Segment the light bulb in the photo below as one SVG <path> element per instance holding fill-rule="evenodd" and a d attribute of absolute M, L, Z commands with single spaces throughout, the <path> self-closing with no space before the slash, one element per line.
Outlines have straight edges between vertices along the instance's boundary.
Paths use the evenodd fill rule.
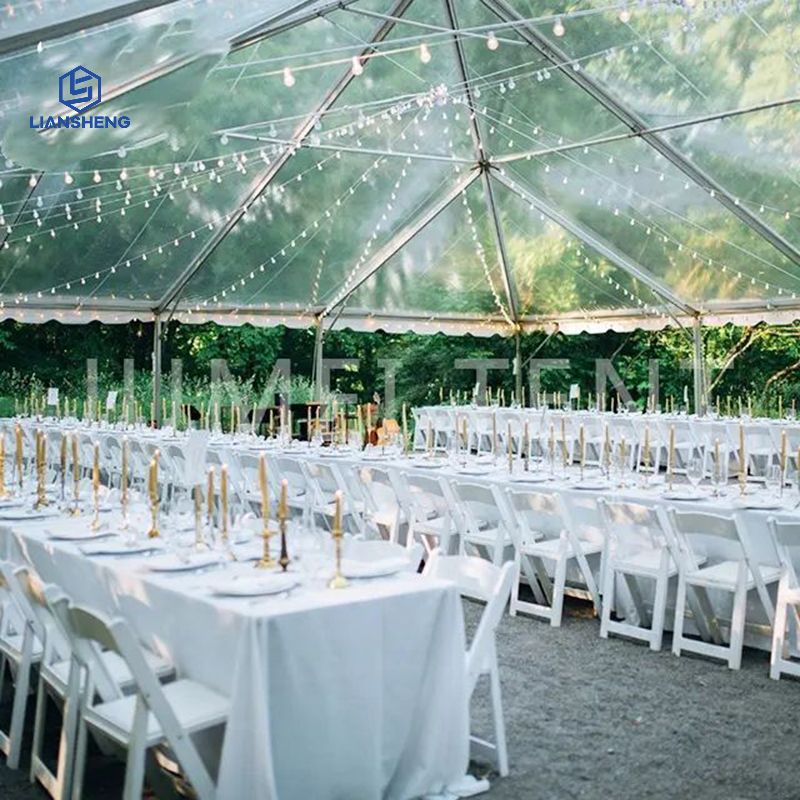
<path fill-rule="evenodd" d="M 37 179 L 35 175 L 31 175 L 31 176 L 28 183 L 31 188 L 35 188 L 37 185 Z"/>
<path fill-rule="evenodd" d="M 562 37 L 565 33 L 565 29 L 563 23 L 559 17 L 556 21 L 553 27 L 553 34 L 557 37 Z"/>
<path fill-rule="evenodd" d="M 419 50 L 419 56 L 422 63 L 429 63 L 432 57 L 429 49 L 426 43 L 421 43 Z"/>
<path fill-rule="evenodd" d="M 95 169 L 93 176 L 93 182 L 96 183 L 100 183 L 102 179 L 100 173 L 96 170 Z"/>
<path fill-rule="evenodd" d="M 628 9 L 624 9 L 619 13 L 619 18 L 622 23 L 628 23 L 631 18 L 631 14 Z"/>
<path fill-rule="evenodd" d="M 489 32 L 486 42 L 488 50 L 494 51 L 498 49 L 500 44 L 494 32 Z"/>
<path fill-rule="evenodd" d="M 353 75 L 358 76 L 362 74 L 364 70 L 363 64 L 358 56 L 353 56 L 352 61 L 352 65 L 351 69 Z"/>
<path fill-rule="evenodd" d="M 283 82 L 286 87 L 290 88 L 294 86 L 296 81 L 294 75 L 289 67 L 285 67 L 283 70 Z"/>
<path fill-rule="evenodd" d="M 64 175 L 64 180 L 65 184 L 70 185 L 72 184 L 74 179 L 73 178 L 69 172 L 65 172 Z"/>

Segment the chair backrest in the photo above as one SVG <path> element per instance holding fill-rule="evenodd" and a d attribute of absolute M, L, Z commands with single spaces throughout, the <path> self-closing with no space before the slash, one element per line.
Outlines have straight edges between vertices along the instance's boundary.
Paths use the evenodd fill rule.
<path fill-rule="evenodd" d="M 497 494 L 505 498 L 505 508 L 510 521 L 518 533 L 521 544 L 540 539 L 558 539 L 566 527 L 561 501 L 558 494 L 519 488 L 507 488 L 503 490 L 497 489 Z M 500 499 L 501 510 L 504 504 Z"/>
<path fill-rule="evenodd" d="M 747 561 L 746 555 L 735 517 L 696 511 L 679 511 L 674 508 L 669 508 L 668 515 L 672 530 L 681 546 L 681 551 L 690 559 L 688 567 L 696 570 L 704 557 L 708 566 L 724 560 Z"/>
<path fill-rule="evenodd" d="M 479 677 L 488 667 L 494 657 L 494 634 L 509 600 L 513 581 L 516 575 L 514 564 L 510 560 L 499 567 L 481 558 L 463 555 L 455 556 L 444 556 L 436 549 L 430 554 L 423 575 L 454 581 L 463 597 L 485 602 L 486 606 L 467 653 L 467 674 L 471 693 Z"/>
<path fill-rule="evenodd" d="M 415 542 L 408 548 L 398 543 L 385 540 L 361 540 L 350 538 L 345 547 L 345 557 L 359 561 L 379 561 L 398 558 L 407 559 L 409 566 L 403 570 L 415 573 L 421 561 L 424 549 L 421 543 Z"/>
<path fill-rule="evenodd" d="M 465 482 L 456 480 L 451 483 L 456 498 L 460 505 L 468 528 L 475 534 L 484 526 L 497 527 L 503 525 L 503 518 L 491 486 L 472 482 Z"/>
<path fill-rule="evenodd" d="M 798 570 L 800 570 L 800 523 L 796 522 L 779 521 L 772 516 L 768 520 L 768 525 L 779 560 L 789 579 L 792 588 L 798 587 Z"/>
<path fill-rule="evenodd" d="M 675 551 L 668 525 L 664 524 L 663 513 L 660 508 L 654 508 L 631 502 L 608 500 L 601 498 L 598 502 L 606 528 L 606 533 L 614 545 L 618 554 L 644 549 L 659 551 L 666 547 L 672 555 Z"/>

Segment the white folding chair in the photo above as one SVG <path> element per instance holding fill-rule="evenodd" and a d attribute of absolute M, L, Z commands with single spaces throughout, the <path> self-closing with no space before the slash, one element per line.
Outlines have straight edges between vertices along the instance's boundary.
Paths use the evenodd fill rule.
<path fill-rule="evenodd" d="M 344 549 L 344 556 L 348 559 L 367 562 L 382 561 L 392 559 L 405 559 L 409 565 L 402 571 L 416 572 L 423 558 L 424 549 L 421 543 L 415 541 L 410 548 L 395 542 L 380 540 L 360 540 L 348 536 Z"/>
<path fill-rule="evenodd" d="M 736 518 L 702 512 L 680 512 L 671 507 L 669 518 L 679 542 L 679 578 L 677 591 L 673 640 L 673 654 L 680 655 L 683 650 L 726 660 L 730 669 L 740 669 L 746 619 L 747 594 L 751 589 L 755 589 L 768 619 L 773 622 L 775 612 L 766 586 L 779 581 L 781 572 L 780 564 L 756 564 L 751 561 L 744 546 Z M 707 622 L 715 641 L 711 643 L 688 638 L 683 635 L 685 608 L 689 586 L 698 594 L 699 605 L 709 617 Z M 733 607 L 728 632 L 728 645 L 717 643 L 722 637 L 721 627 L 712 610 L 706 594 L 706 590 L 722 590 L 733 594 Z M 721 555 L 713 555 L 707 550 L 711 541 L 717 542 Z"/>
<path fill-rule="evenodd" d="M 11 718 L 8 730 L 0 730 L 0 752 L 6 755 L 6 764 L 11 769 L 18 769 L 22 750 L 22 740 L 30 686 L 32 667 L 41 661 L 43 648 L 12 590 L 13 563 L 0 560 L 0 596 L 2 600 L 2 617 L 0 621 L 0 700 L 5 686 L 5 675 L 7 667 L 14 690 Z"/>
<path fill-rule="evenodd" d="M 572 524 L 560 495 L 531 490 L 507 488 L 503 491 L 496 489 L 498 504 L 510 521 L 518 570 L 524 573 L 538 602 L 523 601 L 518 598 L 518 580 L 512 596 L 511 615 L 521 611 L 547 619 L 554 628 L 561 625 L 568 569 L 572 563 L 576 566 L 596 610 L 600 613 L 600 604 L 595 578 L 588 560 L 590 556 L 599 556 L 603 549 L 602 541 L 580 535 Z M 552 563 L 552 581 L 547 568 L 547 563 Z"/>
<path fill-rule="evenodd" d="M 388 469 L 369 465 L 350 466 L 348 473 L 351 478 L 349 485 L 351 492 L 358 493 L 363 513 L 361 517 L 361 534 L 380 539 L 386 538 L 392 542 L 398 542 L 401 525 L 407 521 L 398 497 L 397 482 Z"/>
<path fill-rule="evenodd" d="M 505 559 L 505 550 L 513 544 L 511 536 L 497 502 L 492 487 L 478 483 L 455 480 L 450 484 L 458 509 L 455 519 L 459 529 L 459 551 L 465 555 L 469 549 L 475 554 L 487 557 L 498 567 Z"/>
<path fill-rule="evenodd" d="M 800 677 L 800 661 L 791 657 L 792 653 L 798 654 L 798 638 L 800 634 L 800 616 L 797 611 L 800 606 L 800 585 L 797 574 L 797 566 L 800 562 L 800 523 L 779 521 L 770 516 L 768 525 L 782 568 L 777 595 L 770 664 L 770 678 L 777 680 L 785 673 Z M 788 648 L 786 643 L 787 631 L 788 622 Z"/>
<path fill-rule="evenodd" d="M 74 797 L 81 796 L 85 764 L 88 729 L 107 738 L 128 752 L 123 800 L 141 800 L 143 787 L 146 753 L 148 749 L 168 746 L 200 800 L 213 800 L 216 791 L 213 781 L 192 740 L 191 735 L 226 723 L 229 711 L 229 700 L 202 684 L 188 679 L 181 679 L 162 685 L 152 668 L 128 623 L 122 618 L 108 619 L 85 608 L 68 605 L 65 598 L 53 604 L 54 610 L 70 633 L 74 657 L 70 666 L 70 686 L 80 685 L 75 675 L 82 671 L 84 676 L 81 694 L 75 760 Z M 129 668 L 135 689 L 135 694 L 124 695 L 114 684 L 100 655 L 103 649 L 117 653 Z M 102 679 L 113 699 L 98 698 L 97 687 Z"/>
<path fill-rule="evenodd" d="M 434 477 L 399 470 L 389 474 L 395 481 L 398 492 L 398 497 L 408 523 L 406 542 L 408 546 L 415 541 L 420 541 L 428 553 L 437 545 L 445 554 L 449 551 L 451 537 L 457 532 L 454 518 L 456 511 L 452 499 L 446 495 L 446 483 Z"/>
<path fill-rule="evenodd" d="M 431 553 L 423 574 L 427 576 L 446 579 L 455 582 L 462 596 L 486 603 L 477 629 L 467 651 L 466 662 L 469 696 L 473 694 L 480 676 L 489 676 L 495 739 L 494 744 L 475 736 L 470 736 L 472 753 L 494 761 L 501 776 L 508 775 L 509 770 L 498 663 L 495 642 L 495 632 L 506 607 L 515 575 L 515 566 L 510 560 L 501 566 L 494 565 L 484 559 L 464 555 L 444 556 L 436 549 Z"/>
<path fill-rule="evenodd" d="M 678 572 L 677 560 L 668 527 L 662 521 L 662 511 L 634 503 L 600 499 L 598 503 L 606 526 L 607 550 L 602 601 L 601 628 L 600 635 L 605 639 L 612 633 L 647 641 L 653 651 L 661 650 L 669 582 Z M 635 609 L 636 625 L 629 620 L 611 620 L 612 609 L 622 616 L 616 590 L 617 578 L 624 581 Z M 641 578 L 655 583 L 655 593 L 651 612 L 648 611 L 638 583 Z"/>

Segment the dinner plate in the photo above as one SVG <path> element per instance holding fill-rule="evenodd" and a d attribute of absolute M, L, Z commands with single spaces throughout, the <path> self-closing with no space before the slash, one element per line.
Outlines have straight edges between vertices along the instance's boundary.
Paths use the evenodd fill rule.
<path fill-rule="evenodd" d="M 123 542 L 118 542 L 110 541 L 110 542 L 94 546 L 82 547 L 80 549 L 83 554 L 87 556 L 113 556 L 144 555 L 162 551 L 161 547 L 156 545 L 144 543 L 138 544 L 128 545 Z"/>
<path fill-rule="evenodd" d="M 436 469 L 444 467 L 446 462 L 443 460 L 424 460 L 420 459 L 413 462 L 412 463 L 414 467 L 429 469 Z"/>
<path fill-rule="evenodd" d="M 459 473 L 457 474 L 475 476 L 485 475 L 487 472 L 487 468 L 474 467 L 460 467 L 455 470 Z"/>
<path fill-rule="evenodd" d="M 609 483 L 602 481 L 597 481 L 585 480 L 574 485 L 572 488 L 579 490 L 594 491 L 601 491 L 609 488 Z"/>
<path fill-rule="evenodd" d="M 58 508 L 50 507 L 36 510 L 22 508 L 14 509 L 0 510 L 0 521 L 27 521 L 50 518 L 58 516 L 60 512 Z"/>
<path fill-rule="evenodd" d="M 668 490 L 662 494 L 663 499 L 682 501 L 696 501 L 709 499 L 708 495 L 699 492 L 684 490 Z"/>
<path fill-rule="evenodd" d="M 734 501 L 734 505 L 739 508 L 751 510 L 778 510 L 784 507 L 780 500 L 776 498 L 768 498 L 750 497 L 752 498 L 738 499 Z"/>
<path fill-rule="evenodd" d="M 211 593 L 216 596 L 225 597 L 250 597 L 277 594 L 287 591 L 298 585 L 296 576 L 284 573 L 268 573 L 254 577 L 236 577 L 229 581 L 212 586 Z"/>
<path fill-rule="evenodd" d="M 370 561 L 364 561 L 353 559 L 343 559 L 341 566 L 342 574 L 347 578 L 353 579 L 382 577 L 392 575 L 407 569 L 409 565 L 408 559 L 401 557 L 396 557 Z"/>
<path fill-rule="evenodd" d="M 55 531 L 47 530 L 46 533 L 49 539 L 56 541 L 73 541 L 77 542 L 97 540 L 111 537 L 117 534 L 109 530 L 101 530 L 93 531 L 87 528 L 82 529 L 71 531 Z"/>
<path fill-rule="evenodd" d="M 546 474 L 533 472 L 527 472 L 529 473 L 517 474 L 509 476 L 509 480 L 515 483 L 538 483 L 547 482 L 550 478 L 550 476 Z"/>
<path fill-rule="evenodd" d="M 215 566 L 220 563 L 220 556 L 214 553 L 207 554 L 194 554 L 189 556 L 187 560 L 181 560 L 174 554 L 169 554 L 152 559 L 147 565 L 147 569 L 154 572 L 161 572 L 165 573 L 176 572 L 188 572 Z"/>

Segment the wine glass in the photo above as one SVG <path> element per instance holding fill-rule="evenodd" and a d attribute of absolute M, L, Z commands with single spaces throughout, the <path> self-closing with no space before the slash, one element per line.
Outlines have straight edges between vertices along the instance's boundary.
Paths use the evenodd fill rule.
<path fill-rule="evenodd" d="M 766 471 L 765 478 L 765 486 L 768 493 L 773 496 L 777 496 L 779 492 L 782 480 L 781 470 L 778 465 L 769 465 Z"/>
<path fill-rule="evenodd" d="M 699 457 L 694 457 L 689 460 L 686 471 L 687 477 L 696 493 L 705 476 L 705 471 L 703 459 Z"/>
<path fill-rule="evenodd" d="M 712 483 L 714 487 L 714 496 L 719 497 L 722 493 L 728 482 L 728 465 L 729 461 L 727 451 L 721 451 L 718 458 L 714 462 L 712 472 Z"/>

